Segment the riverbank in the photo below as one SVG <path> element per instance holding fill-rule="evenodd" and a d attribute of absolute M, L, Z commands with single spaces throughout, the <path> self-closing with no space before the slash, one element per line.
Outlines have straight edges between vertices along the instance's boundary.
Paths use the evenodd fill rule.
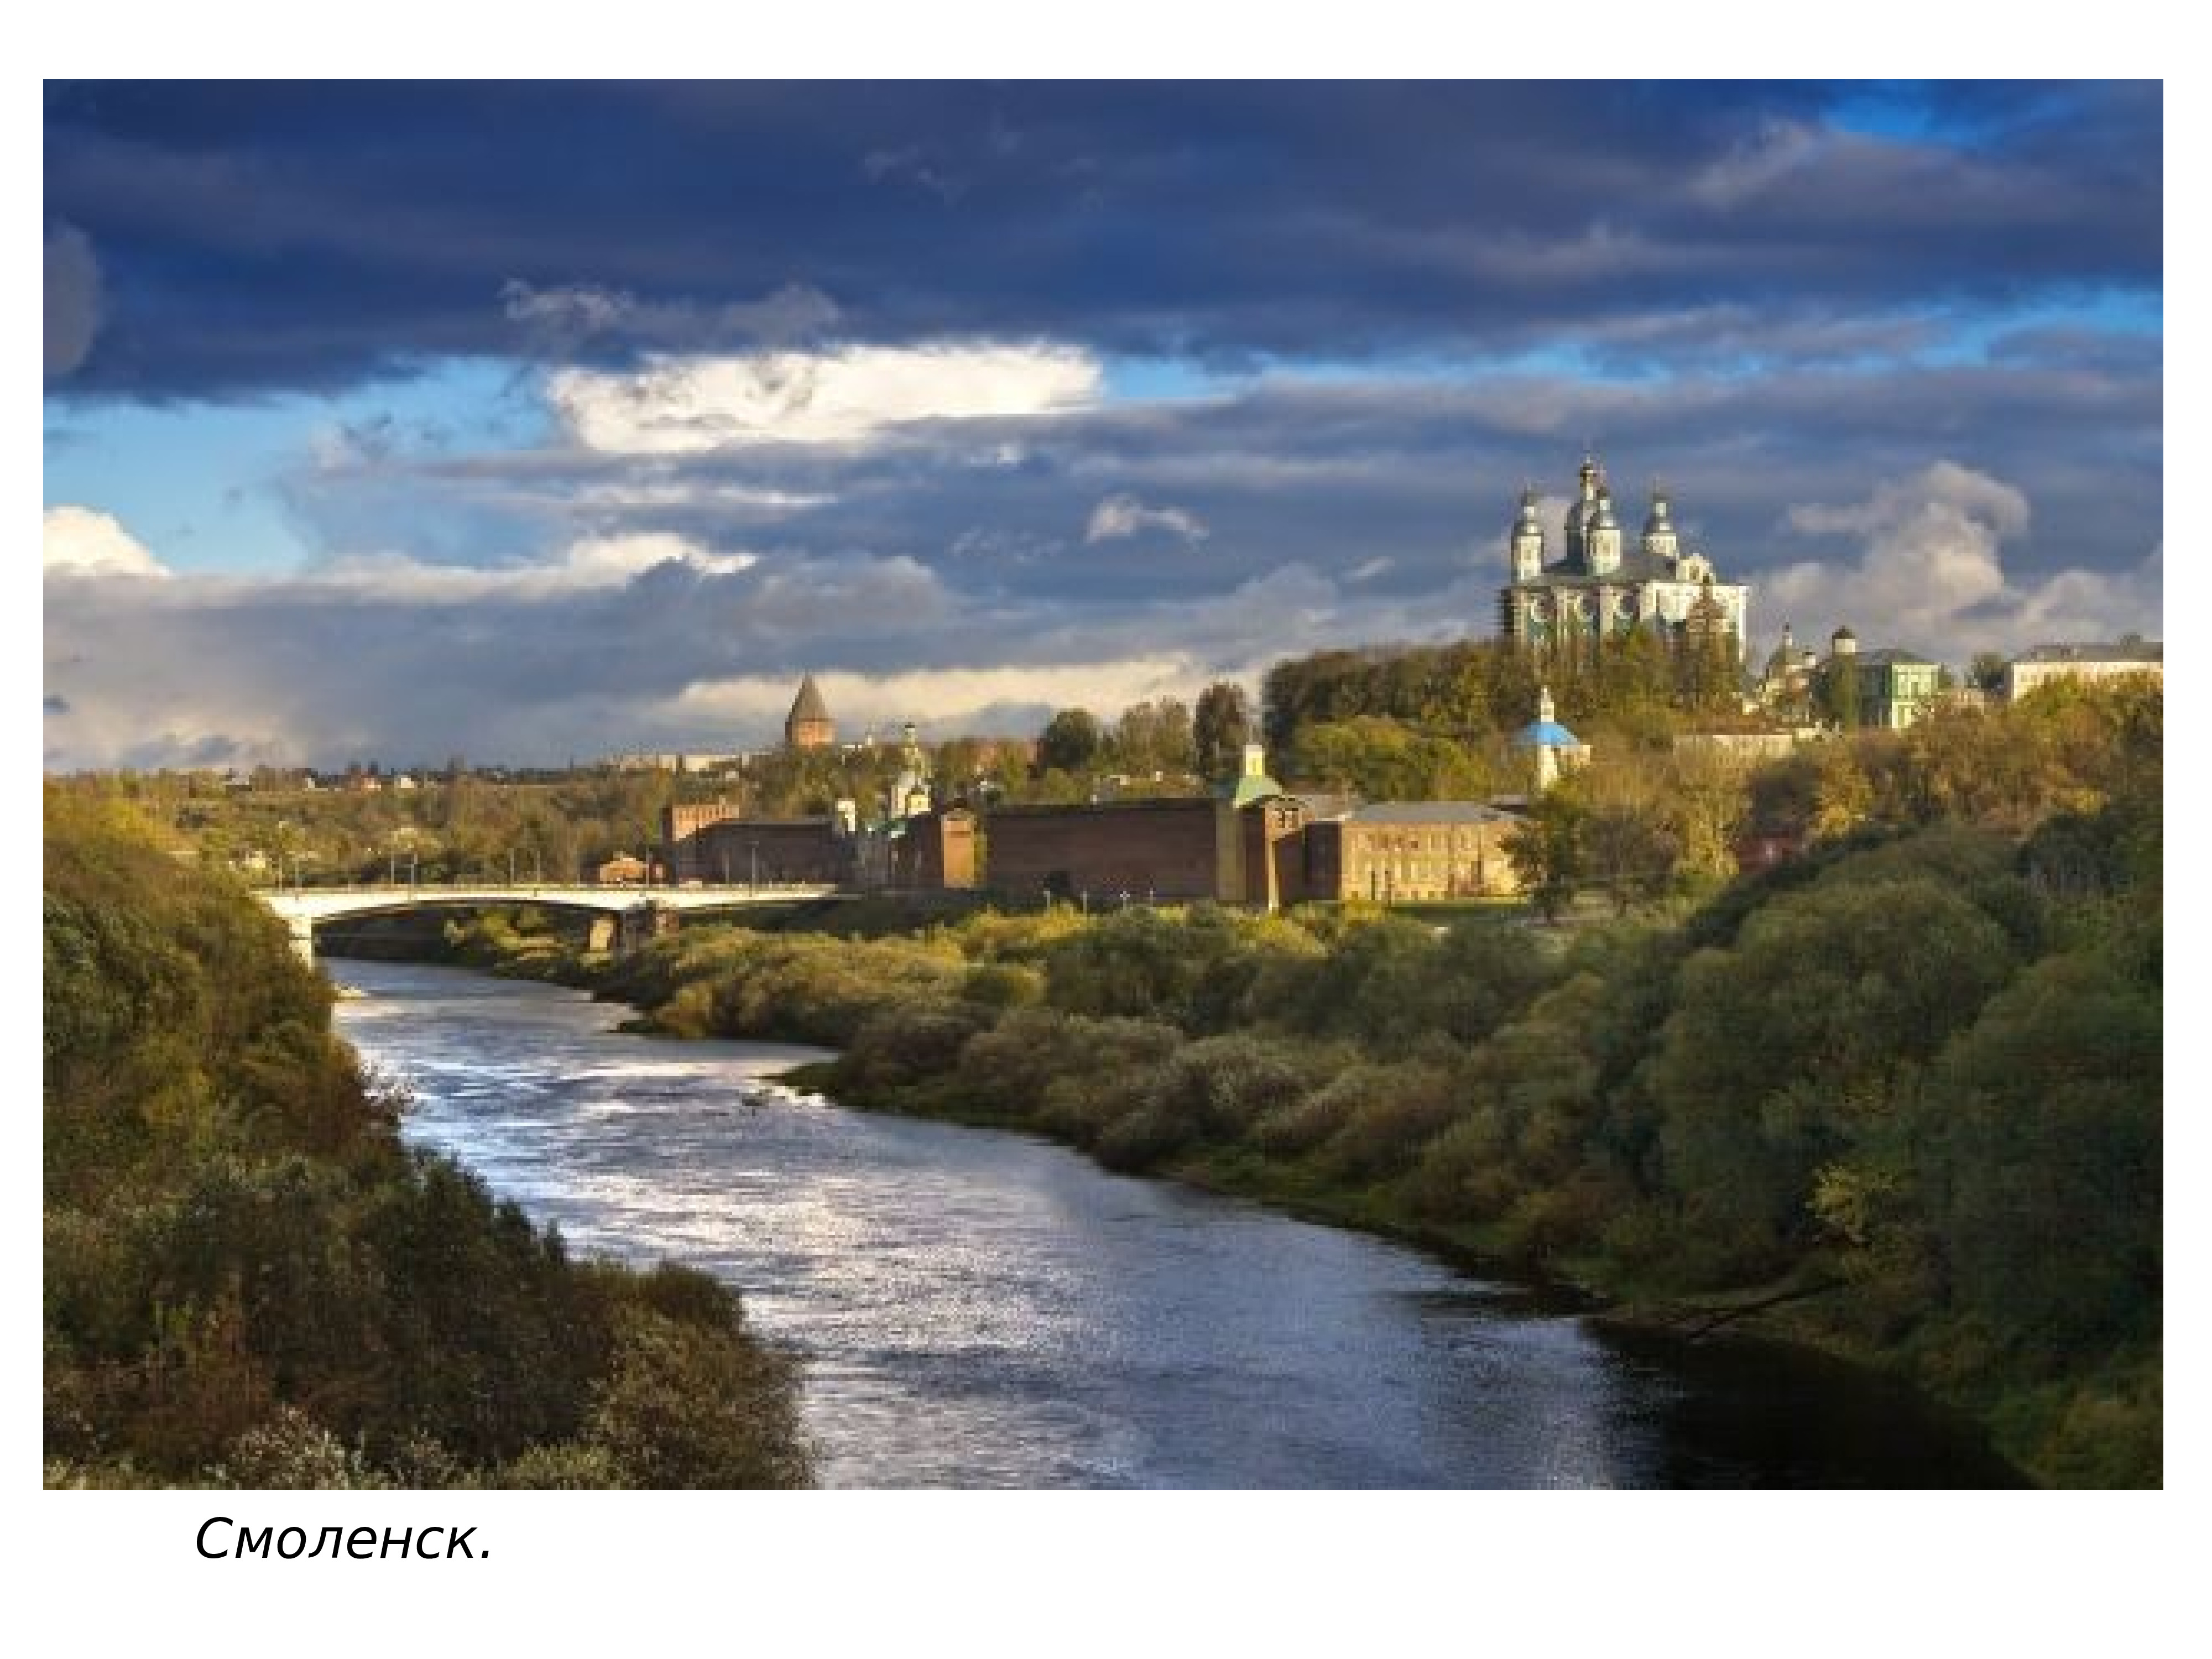
<path fill-rule="evenodd" d="M 558 1232 L 540 1229 L 465 1169 L 402 1143 L 399 1101 L 332 1032 L 333 988 L 298 962 L 283 927 L 226 877 L 179 864 L 124 811 L 48 795 L 45 876 L 44 1323 L 46 1483 L 54 1486 L 419 1487 L 776 1486 L 807 1484 L 811 1466 L 795 1419 L 796 1364 L 747 1326 L 737 1292 L 693 1271 L 572 1260 Z"/>
<path fill-rule="evenodd" d="M 804 1355 L 800 1407 L 824 1486 L 1970 1486 L 2012 1482 L 1974 1443 L 1862 1375 L 1752 1345 L 1635 1340 L 1507 1280 L 1465 1273 L 1423 1250 L 1168 1180 L 1124 1177 L 1041 1135 L 835 1105 L 767 1080 L 821 1053 L 750 1040 L 672 1042 L 615 1029 L 625 1011 L 566 988 L 444 966 L 345 963 L 371 993 L 344 1012 L 344 1033 L 375 1066 L 410 1080 L 408 1139 L 456 1158 L 580 1249 L 633 1260 L 665 1255 L 744 1287 L 756 1331 Z"/>
<path fill-rule="evenodd" d="M 1939 830 L 1847 847 L 1730 890 L 1677 926 L 1594 928 L 1571 939 L 1475 923 L 1440 930 L 1356 909 L 1265 918 L 1211 910 L 991 916 L 872 940 L 697 929 L 622 962 L 591 961 L 514 923 L 455 942 L 483 964 L 579 985 L 640 1008 L 639 1026 L 670 1035 L 784 1037 L 842 1050 L 807 1083 L 850 1106 L 1020 1130 L 1073 1145 L 1114 1170 L 1169 1176 L 1394 1239 L 1583 1299 L 1614 1323 L 1692 1339 L 1756 1336 L 1838 1357 L 1909 1384 L 1981 1425 L 2006 1458 L 2044 1482 L 2153 1485 L 2160 1479 L 2157 920 L 2154 902 L 2050 903 L 2014 873 L 2019 848 L 2000 837 Z"/>
<path fill-rule="evenodd" d="M 1506 1281 L 1528 1295 L 1528 1305 L 1548 1311 L 1573 1313 L 1612 1333 L 1674 1345 L 1712 1343 L 1762 1347 L 1856 1370 L 1895 1388 L 1924 1416 L 1949 1421 L 1962 1437 L 1981 1441 L 2008 1478 L 1996 1484 L 2033 1484 L 2034 1471 L 2021 1467 L 1998 1448 L 1991 1417 L 1967 1399 L 1947 1398 L 1926 1387 L 1897 1357 L 1848 1340 L 1798 1304 L 1842 1288 L 1839 1279 L 1805 1274 L 1711 1296 L 1687 1297 L 1634 1284 L 1601 1261 L 1538 1261 L 1516 1250 L 1498 1228 L 1443 1225 L 1411 1214 L 1389 1194 L 1368 1187 L 1346 1187 L 1245 1152 L 1215 1151 L 1169 1160 L 1146 1175 L 1255 1204 L 1307 1222 L 1361 1232 L 1415 1249 L 1468 1275 Z M 845 1107 L 1073 1142 L 1048 1133 L 1025 1116 L 963 1108 L 957 1103 L 936 1099 L 920 1106 L 896 1097 L 878 1098 L 842 1087 L 836 1061 L 804 1064 L 776 1075 L 778 1081 Z M 628 1023 L 628 1029 L 665 1035 L 649 1018 Z M 559 981 L 586 988 L 586 973 Z"/>

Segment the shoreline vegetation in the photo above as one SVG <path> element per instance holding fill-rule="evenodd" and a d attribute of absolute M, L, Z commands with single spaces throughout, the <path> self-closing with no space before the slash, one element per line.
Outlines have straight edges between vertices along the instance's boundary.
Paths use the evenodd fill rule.
<path fill-rule="evenodd" d="M 44 1481 L 48 1486 L 432 1487 L 781 1486 L 808 1484 L 811 1462 L 797 1419 L 797 1362 L 748 1329 L 738 1296 L 707 1274 L 665 1265 L 649 1272 L 569 1257 L 556 1230 L 538 1227 L 453 1162 L 404 1147 L 397 1131 L 403 1104 L 331 1030 L 331 987 L 294 957 L 284 928 L 228 878 L 179 862 L 126 810 L 47 790 L 44 910 Z"/>
<path fill-rule="evenodd" d="M 1206 907 L 906 915 L 888 900 L 775 924 L 691 927 L 623 960 L 586 956 L 539 913 L 489 913 L 446 929 L 444 959 L 580 986 L 641 1011 L 630 1027 L 670 1036 L 799 1040 L 840 1050 L 792 1079 L 848 1105 L 1036 1133 L 1076 1146 L 1110 1169 L 1194 1182 L 1308 1218 L 1372 1231 L 1580 1299 L 1601 1319 L 1690 1339 L 1746 1336 L 1819 1352 L 1891 1378 L 1979 1427 L 1995 1453 L 2041 1484 L 2154 1486 L 2162 1481 L 2161 825 L 2154 727 L 2091 746 L 2110 775 L 2025 830 L 1944 816 L 1856 827 L 1771 869 L 1630 915 L 1559 928 L 1478 913 L 1449 923 L 1349 904 L 1264 915 Z"/>
<path fill-rule="evenodd" d="M 640 1010 L 633 1027 L 675 1036 L 797 1040 L 839 1051 L 803 1081 L 848 1105 L 1018 1130 L 1069 1143 L 1112 1169 L 1200 1183 L 1309 1218 L 1379 1232 L 1565 1297 L 1633 1328 L 1779 1341 L 1881 1373 L 1978 1425 L 1997 1455 L 2046 1485 L 2155 1486 L 2162 1480 L 2162 701 L 2155 684 L 2051 686 L 2015 704 L 1834 738 L 1736 778 L 1657 773 L 1632 802 L 1595 766 L 1537 802 L 1527 877 L 1547 926 L 1501 907 L 1399 911 L 1349 903 L 1267 915 L 1200 906 L 999 914 L 976 897 L 875 898 L 684 929 L 621 960 L 588 954 L 553 913 L 526 907 L 357 927 L 337 951 L 450 961 L 577 985 Z M 49 787 L 47 816 L 47 1394 L 50 1480 L 213 1479 L 283 1404 L 374 1478 L 404 1474 L 417 1425 L 470 1480 L 522 1485 L 535 1455 L 574 1474 L 677 1485 L 713 1462 L 714 1431 L 669 1459 L 614 1436 L 617 1419 L 684 1422 L 715 1366 L 755 1367 L 744 1411 L 767 1464 L 788 1476 L 789 1378 L 692 1276 L 580 1268 L 457 1170 L 405 1154 L 383 1100 L 328 1029 L 329 996 L 187 827 L 149 832 L 106 789 Z M 1745 809 L 1802 824 L 1807 850 L 1753 875 L 1721 880 L 1704 834 Z M 454 1401 L 533 1381 L 562 1378 L 530 1445 L 470 1438 Z M 1597 880 L 1647 844 L 1655 823 L 1704 851 L 1634 883 Z M 537 1355 L 562 1297 L 581 1297 L 592 1340 L 550 1370 Z M 422 1215 L 451 1212 L 464 1252 L 428 1252 Z M 686 1350 L 642 1359 L 672 1323 Z M 471 1274 L 500 1289 L 479 1318 Z"/>

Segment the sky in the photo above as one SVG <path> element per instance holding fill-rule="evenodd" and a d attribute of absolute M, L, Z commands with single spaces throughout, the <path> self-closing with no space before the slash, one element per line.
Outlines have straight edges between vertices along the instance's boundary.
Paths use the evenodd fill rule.
<path fill-rule="evenodd" d="M 640 750 L 730 750 L 773 740 L 801 672 L 814 671 L 845 730 L 1030 732 L 1058 706 L 1117 709 L 1320 647 L 1489 635 L 1519 490 L 1539 488 L 1553 531 L 1586 445 L 1603 458 L 1632 533 L 1654 479 L 1723 578 L 1749 582 L 1753 653 L 1837 627 L 1959 665 L 1975 651 L 2162 629 L 2163 101 L 2158 85 L 1668 83 L 46 84 L 45 112 L 45 744 L 47 766 L 540 763 Z"/>

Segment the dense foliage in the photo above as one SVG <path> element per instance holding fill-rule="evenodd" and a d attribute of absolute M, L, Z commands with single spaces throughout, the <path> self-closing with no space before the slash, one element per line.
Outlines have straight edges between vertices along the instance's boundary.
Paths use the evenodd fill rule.
<path fill-rule="evenodd" d="M 706 1277 L 667 1267 L 648 1274 L 569 1260 L 562 1243 L 449 1162 L 405 1150 L 395 1133 L 398 1107 L 331 1032 L 328 983 L 296 963 L 281 926 L 228 881 L 180 863 L 119 807 L 49 792 L 45 882 L 45 1399 L 48 1480 L 58 1484 L 445 1485 L 787 1485 L 807 1479 L 790 1362 L 746 1332 L 736 1296 Z"/>
<path fill-rule="evenodd" d="M 2008 1455 L 2047 1480 L 2154 1484 L 2160 1474 L 2161 1210 L 2160 730 L 2155 698 L 2124 686 L 1918 735 L 1923 769 L 1908 792 L 1883 767 L 1893 739 L 1833 748 L 1866 781 L 1861 805 L 1808 855 L 1722 887 L 1666 922 L 1619 921 L 1568 932 L 1473 921 L 1441 929 L 1354 905 L 1270 918 L 1208 908 L 976 917 L 902 939 L 699 930 L 609 969 L 606 985 L 681 1032 L 801 1037 L 843 1048 L 826 1082 L 856 1103 L 1024 1126 L 1072 1140 L 1117 1169 L 1177 1172 L 1507 1259 L 1632 1298 L 1730 1318 L 1765 1307 L 1770 1325 L 1894 1367 L 1982 1415 Z M 1662 795 L 1678 833 L 1695 814 Z M 2007 749 L 2014 769 L 1973 777 Z"/>
<path fill-rule="evenodd" d="M 1540 685 L 1553 690 L 1559 716 L 1587 738 L 1602 738 L 1607 747 L 1650 747 L 1680 730 L 1739 725 L 1737 675 L 1725 640 L 1670 643 L 1640 630 L 1534 653 L 1500 639 L 1466 640 L 1442 645 L 1330 650 L 1279 661 L 1267 672 L 1263 688 L 1267 741 L 1276 750 L 1298 750 L 1315 727 L 1398 727 L 1405 737 L 1448 742 L 1478 759 L 1498 752 L 1501 738 L 1534 717 Z"/>

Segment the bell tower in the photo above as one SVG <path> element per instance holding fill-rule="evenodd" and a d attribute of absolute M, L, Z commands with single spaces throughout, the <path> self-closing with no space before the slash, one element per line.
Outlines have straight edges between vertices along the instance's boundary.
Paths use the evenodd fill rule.
<path fill-rule="evenodd" d="M 1609 489 L 1601 483 L 1595 500 L 1595 512 L 1587 532 L 1587 567 L 1591 575 L 1607 575 L 1620 568 L 1621 558 L 1621 530 L 1614 513 Z"/>
<path fill-rule="evenodd" d="M 1509 543 L 1511 580 L 1516 583 L 1533 580 L 1540 574 L 1543 562 L 1544 534 L 1536 514 L 1536 496 L 1533 486 L 1524 485 L 1517 519 L 1511 530 Z"/>

